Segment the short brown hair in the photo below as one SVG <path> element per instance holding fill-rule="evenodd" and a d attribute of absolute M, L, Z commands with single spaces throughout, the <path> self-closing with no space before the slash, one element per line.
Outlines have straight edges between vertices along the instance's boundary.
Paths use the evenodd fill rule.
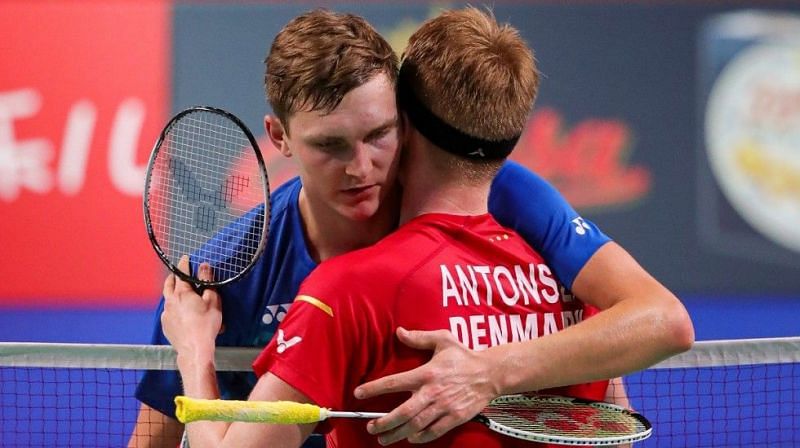
<path fill-rule="evenodd" d="M 474 137 L 492 141 L 518 137 L 524 127 L 538 91 L 539 77 L 532 50 L 528 47 L 515 28 L 507 24 L 499 25 L 490 11 L 484 12 L 474 7 L 468 7 L 463 9 L 446 11 L 424 23 L 410 38 L 403 57 L 403 66 L 410 65 L 415 75 L 412 85 L 417 97 L 435 115 L 451 126 Z"/>
<path fill-rule="evenodd" d="M 275 38 L 265 62 L 265 86 L 267 97 L 275 115 L 287 126 L 286 120 L 295 112 L 302 110 L 320 110 L 329 112 L 336 108 L 347 93 L 367 82 L 378 74 L 386 74 L 394 86 L 397 79 L 398 58 L 389 44 L 372 26 L 361 17 L 351 14 L 338 13 L 323 9 L 315 9 L 293 19 L 281 30 Z"/>

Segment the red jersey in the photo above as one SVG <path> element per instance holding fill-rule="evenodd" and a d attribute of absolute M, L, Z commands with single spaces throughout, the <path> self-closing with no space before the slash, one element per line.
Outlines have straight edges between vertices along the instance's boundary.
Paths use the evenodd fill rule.
<path fill-rule="evenodd" d="M 352 397 L 355 387 L 365 382 L 420 366 L 430 359 L 432 353 L 408 348 L 396 339 L 395 330 L 400 326 L 415 330 L 448 330 L 467 347 L 478 350 L 501 344 L 538 338 L 558 331 L 583 319 L 584 305 L 563 288 L 541 256 L 527 245 L 520 236 L 496 223 L 490 215 L 470 216 L 426 214 L 407 223 L 375 245 L 331 259 L 320 265 L 301 285 L 298 296 L 271 342 L 254 362 L 254 369 L 259 376 L 269 370 L 318 404 L 335 410 L 388 412 L 408 398 L 408 394 L 393 394 L 360 401 Z M 532 447 L 531 443 L 520 441 L 492 432 L 479 423 L 470 422 L 452 430 L 429 446 Z M 328 447 L 378 447 L 377 438 L 366 432 L 366 421 L 358 419 L 332 419 L 317 430 L 328 431 Z M 604 399 L 607 381 L 561 388 L 549 392 L 598 400 Z"/>

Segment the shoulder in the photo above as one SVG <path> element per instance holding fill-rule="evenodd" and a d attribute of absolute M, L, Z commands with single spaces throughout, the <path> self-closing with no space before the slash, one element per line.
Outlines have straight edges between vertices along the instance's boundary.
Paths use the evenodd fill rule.
<path fill-rule="evenodd" d="M 349 327 L 360 320 L 358 316 L 386 316 L 389 302 L 386 298 L 388 292 L 394 290 L 388 274 L 379 271 L 352 252 L 347 254 L 324 261 L 307 276 L 300 286 L 289 313 L 294 318 L 304 322 L 305 326 L 322 318 L 327 324 Z M 375 283 L 378 277 L 384 278 L 383 282 Z M 335 323 L 328 322 L 327 318 L 333 318 Z M 347 331 L 356 331 L 354 327 Z"/>
<path fill-rule="evenodd" d="M 498 172 L 493 181 L 491 189 L 490 200 L 495 199 L 500 199 L 506 195 L 512 195 L 515 193 L 528 197 L 561 199 L 561 195 L 548 181 L 526 167 L 516 162 L 510 160 L 505 162 Z"/>
<path fill-rule="evenodd" d="M 273 217 L 280 216 L 289 209 L 297 207 L 297 202 L 302 184 L 299 177 L 295 177 L 281 185 L 272 192 L 270 196 L 270 200 L 271 210 Z"/>
<path fill-rule="evenodd" d="M 491 187 L 488 206 L 491 214 L 503 225 L 515 229 L 537 248 L 542 246 L 548 235 L 570 227 L 569 222 L 579 216 L 559 192 L 547 181 L 518 163 L 507 161 L 496 176 Z"/>
<path fill-rule="evenodd" d="M 305 283 L 310 284 L 323 284 L 327 290 L 335 290 L 342 285 L 363 285 L 363 282 L 355 281 L 383 271 L 383 267 L 387 264 L 392 254 L 382 249 L 383 245 L 379 243 L 375 245 L 343 254 L 324 261 L 314 270 Z"/>
<path fill-rule="evenodd" d="M 270 202 L 271 207 L 270 214 L 270 222 L 268 232 L 268 245 L 279 253 L 273 254 L 282 257 L 287 252 L 292 252 L 286 245 L 299 246 L 298 253 L 302 254 L 307 253 L 304 233 L 302 229 L 302 220 L 299 209 L 299 196 L 302 185 L 298 176 L 279 186 L 271 195 Z"/>
<path fill-rule="evenodd" d="M 435 244 L 431 238 L 418 230 L 407 226 L 403 226 L 374 245 L 331 258 L 320 264 L 304 282 L 302 290 L 329 296 L 345 295 L 350 299 L 361 297 L 371 300 L 370 298 L 394 290 L 413 267 L 426 258 L 431 244 Z"/>

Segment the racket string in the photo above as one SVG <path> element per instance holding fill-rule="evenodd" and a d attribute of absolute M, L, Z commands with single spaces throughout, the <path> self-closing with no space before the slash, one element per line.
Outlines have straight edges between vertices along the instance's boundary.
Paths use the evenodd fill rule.
<path fill-rule="evenodd" d="M 208 111 L 193 111 L 174 122 L 167 132 L 154 164 L 149 194 L 150 217 L 154 235 L 165 256 L 175 265 L 182 255 L 190 254 L 195 265 L 206 261 L 212 265 L 215 281 L 223 281 L 237 275 L 249 266 L 258 250 L 265 230 L 266 209 L 264 201 L 266 178 L 256 169 L 247 171 L 246 167 L 257 167 L 252 146 L 248 137 L 238 125 L 224 116 Z"/>
<path fill-rule="evenodd" d="M 523 402 L 517 403 L 501 403 L 493 404 L 482 413 L 486 417 L 495 422 L 517 430 L 538 433 L 557 433 L 573 437 L 620 437 L 636 433 L 646 429 L 636 418 L 628 413 L 617 411 L 613 411 L 589 405 L 566 405 L 562 402 L 549 402 L 538 399 L 535 405 L 527 405 Z"/>

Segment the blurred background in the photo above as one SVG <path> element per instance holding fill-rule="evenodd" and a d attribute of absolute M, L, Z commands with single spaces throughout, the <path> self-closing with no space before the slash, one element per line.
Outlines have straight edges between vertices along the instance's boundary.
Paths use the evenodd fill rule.
<path fill-rule="evenodd" d="M 696 322 L 698 340 L 800 335 L 800 131 L 800 3 L 769 1 L 494 1 L 495 16 L 516 26 L 534 49 L 544 77 L 537 105 L 513 157 L 553 182 L 579 211 L 625 247 L 654 275 L 683 299 Z M 164 272 L 149 244 L 143 223 L 141 198 L 146 160 L 162 126 L 172 114 L 190 105 L 205 104 L 226 108 L 243 119 L 260 137 L 273 188 L 293 175 L 293 166 L 270 146 L 263 134 L 263 115 L 269 112 L 263 89 L 263 59 L 274 36 L 293 16 L 317 6 L 364 15 L 400 52 L 413 29 L 442 8 L 463 3 L 395 2 L 224 2 L 57 0 L 40 1 L 4 0 L 0 8 L 0 323 L 0 341 L 146 343 L 149 339 Z"/>

